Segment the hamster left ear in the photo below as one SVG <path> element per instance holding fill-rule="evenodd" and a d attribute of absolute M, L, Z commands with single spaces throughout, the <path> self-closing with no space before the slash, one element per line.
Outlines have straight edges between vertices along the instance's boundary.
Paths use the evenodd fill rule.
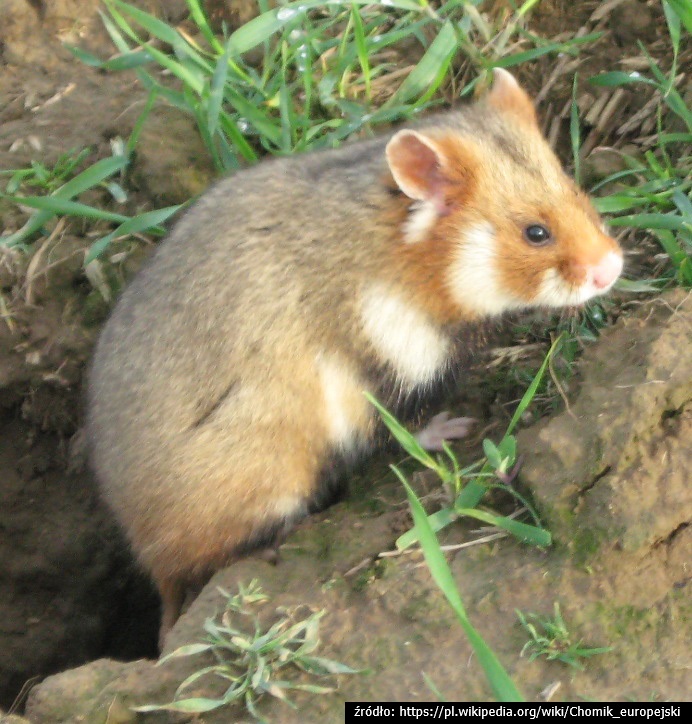
<path fill-rule="evenodd" d="M 495 68 L 493 72 L 493 83 L 485 98 L 486 102 L 491 106 L 500 111 L 512 114 L 523 121 L 534 125 L 538 125 L 535 108 L 532 100 L 526 92 L 519 84 L 512 74 L 501 68 Z"/>
<path fill-rule="evenodd" d="M 426 136 L 413 130 L 401 130 L 395 134 L 386 146 L 386 158 L 394 180 L 403 193 L 411 199 L 433 203 L 438 213 L 444 214 L 448 211 L 445 198 L 448 181 L 443 169 L 443 154 L 434 142 Z"/>

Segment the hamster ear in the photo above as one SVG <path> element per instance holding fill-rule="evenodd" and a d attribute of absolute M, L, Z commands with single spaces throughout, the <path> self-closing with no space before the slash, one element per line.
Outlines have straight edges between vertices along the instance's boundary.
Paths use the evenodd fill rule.
<path fill-rule="evenodd" d="M 445 199 L 445 189 L 448 184 L 443 168 L 444 159 L 440 150 L 434 142 L 426 136 L 413 130 L 401 130 L 394 135 L 386 146 L 386 158 L 394 180 L 402 192 L 412 199 L 419 201 L 432 202 L 440 214 L 448 211 Z"/>
<path fill-rule="evenodd" d="M 488 104 L 500 111 L 513 114 L 525 122 L 538 125 L 535 108 L 533 102 L 525 90 L 521 87 L 512 74 L 501 68 L 495 68 L 493 72 L 493 84 L 485 98 Z"/>

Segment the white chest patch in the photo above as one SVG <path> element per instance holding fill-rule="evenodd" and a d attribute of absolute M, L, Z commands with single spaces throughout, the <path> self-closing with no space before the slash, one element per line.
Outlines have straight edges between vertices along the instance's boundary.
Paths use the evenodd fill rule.
<path fill-rule="evenodd" d="M 345 450 L 353 450 L 366 435 L 370 415 L 368 404 L 362 392 L 367 388 L 343 363 L 331 356 L 319 352 L 316 362 L 322 389 L 327 429 L 331 442 Z"/>
<path fill-rule="evenodd" d="M 364 330 L 381 360 L 392 365 L 402 384 L 410 388 L 431 383 L 444 369 L 449 360 L 450 340 L 433 325 L 426 316 L 403 298 L 383 285 L 374 284 L 365 290 L 361 299 L 361 314 Z"/>
<path fill-rule="evenodd" d="M 503 290 L 498 274 L 498 250 L 493 227 L 487 223 L 467 229 L 458 246 L 457 252 L 449 271 L 449 284 L 452 295 L 460 306 L 481 316 L 498 315 L 525 305 L 520 300 Z"/>

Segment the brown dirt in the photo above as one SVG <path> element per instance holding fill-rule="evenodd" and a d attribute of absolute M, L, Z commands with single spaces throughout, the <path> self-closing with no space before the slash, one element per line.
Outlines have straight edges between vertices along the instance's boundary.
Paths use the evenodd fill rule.
<path fill-rule="evenodd" d="M 679 298 L 622 322 L 585 366 L 586 389 L 570 412 L 526 433 L 520 449 L 529 451 L 524 477 L 561 545 L 548 555 L 505 541 L 454 557 L 453 567 L 471 615 L 531 699 L 553 680 L 562 682 L 556 699 L 689 698 L 689 598 L 684 598 L 689 571 L 689 372 L 680 367 L 689 357 L 690 341 L 677 326 L 677 338 L 660 341 Z M 95 337 L 109 306 L 85 277 L 82 265 L 92 230 L 67 222 L 26 254 L 0 249 L 0 620 L 0 706 L 9 707 L 25 682 L 105 655 L 128 659 L 152 654 L 158 605 L 149 585 L 132 567 L 128 551 L 80 463 L 81 378 Z M 306 523 L 285 548 L 279 568 L 252 559 L 219 574 L 212 583 L 230 588 L 257 575 L 272 598 L 267 617 L 278 605 L 328 608 L 322 634 L 326 654 L 373 671 L 369 676 L 344 677 L 337 697 L 302 697 L 300 721 L 339 721 L 344 699 L 432 699 L 420 673 L 425 671 L 449 700 L 489 699 L 489 694 L 457 626 L 417 556 L 376 563 L 377 552 L 390 548 L 406 517 L 400 489 L 374 466 L 354 486 L 352 501 Z M 4 0 L 0 9 L 0 169 L 21 168 L 34 158 L 50 165 L 65 151 L 90 147 L 89 161 L 109 155 L 112 138 L 127 138 L 146 99 L 133 74 L 103 74 L 79 64 L 60 44 L 67 41 L 106 55 L 112 47 L 95 12 L 99 0 Z M 161 701 L 171 695 L 184 667 L 156 669 L 146 661 L 127 666 L 106 661 L 49 680 L 32 695 L 31 721 L 70 722 L 82 714 L 95 723 L 105 710 L 127 709 L 125 702 Z M 162 107 L 147 126 L 130 183 L 129 212 L 186 199 L 207 185 L 211 173 L 190 121 Z M 604 3 L 543 0 L 530 28 L 546 37 L 571 36 L 581 27 L 604 29 L 606 36 L 575 59 L 582 76 L 614 68 L 644 40 L 657 58 L 668 52 L 650 29 L 661 23 L 659 3 L 627 0 L 596 21 L 592 14 Z M 594 645 L 614 644 L 617 651 L 580 673 L 517 657 L 524 640 L 514 620 L 513 608 L 550 613 L 554 600 L 561 600 L 566 618 Z M 562 142 L 566 137 L 565 108 L 571 96 L 571 72 L 557 76 L 541 103 L 547 126 Z M 181 621 L 169 645 L 199 638 L 200 622 L 220 605 L 217 590 L 210 584 Z M 111 281 L 116 288 L 136 267 L 147 248 L 125 244 Z M 555 58 L 544 58 L 519 75 L 532 91 L 539 93 L 554 69 Z M 474 413 L 490 425 L 501 426 L 490 389 L 475 393 Z M 142 0 L 138 4 L 176 21 L 184 16 L 184 3 Z M 17 209 L 0 201 L 0 229 L 14 230 L 23 220 Z M 641 108 L 644 96 L 628 92 L 622 96 L 616 121 Z M 623 144 L 616 122 L 600 132 L 599 140 Z M 683 377 L 666 399 L 658 380 Z M 291 721 L 288 709 L 277 709 L 274 720 Z M 214 2 L 217 18 L 233 3 Z M 579 104 L 594 103 L 597 93 L 589 90 Z M 609 424 L 593 425 L 603 409 Z M 343 575 L 362 562 L 359 573 Z"/>

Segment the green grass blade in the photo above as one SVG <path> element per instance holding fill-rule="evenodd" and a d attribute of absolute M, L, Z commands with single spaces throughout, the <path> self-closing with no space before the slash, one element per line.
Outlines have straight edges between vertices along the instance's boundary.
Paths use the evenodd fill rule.
<path fill-rule="evenodd" d="M 392 414 L 377 401 L 370 393 L 364 392 L 366 399 L 376 408 L 385 424 L 395 438 L 406 452 L 425 466 L 439 473 L 441 471 L 441 467 L 435 459 L 426 451 L 421 446 L 416 440 L 414 436 L 401 425 Z"/>
<path fill-rule="evenodd" d="M 450 508 L 444 508 L 427 516 L 428 522 L 431 528 L 435 533 L 443 529 L 458 519 L 458 516 L 454 510 Z M 417 542 L 418 538 L 417 532 L 414 528 L 401 535 L 395 543 L 397 550 L 404 550 Z"/>
<path fill-rule="evenodd" d="M 685 26 L 688 33 L 692 34 L 692 3 L 688 0 L 663 0 L 664 6 L 667 6 L 673 10 Z"/>
<path fill-rule="evenodd" d="M 103 67 L 104 61 L 91 53 L 75 46 L 65 44 L 64 46 L 70 53 L 87 66 L 99 68 Z"/>
<path fill-rule="evenodd" d="M 577 46 L 598 40 L 604 33 L 596 32 L 579 38 L 575 38 L 569 41 L 557 43 L 549 43 L 543 46 L 500 58 L 492 62 L 492 67 L 496 67 L 507 68 L 516 66 L 547 54 L 564 52 L 573 46 Z"/>
<path fill-rule="evenodd" d="M 213 49 L 216 53 L 220 53 L 224 52 L 224 48 L 222 44 L 218 39 L 209 25 L 207 19 L 206 15 L 200 4 L 199 0 L 186 0 L 190 11 L 190 16 L 202 33 L 206 41 Z"/>
<path fill-rule="evenodd" d="M 684 194 L 681 191 L 677 190 L 672 193 L 673 201 L 681 213 L 686 219 L 687 221 L 692 222 L 692 202 L 689 197 Z"/>
<path fill-rule="evenodd" d="M 250 123 L 262 137 L 266 138 L 277 147 L 281 147 L 282 139 L 282 130 L 270 116 L 261 108 L 259 108 L 240 93 L 227 86 L 226 91 L 226 99 L 233 107 L 236 112 Z"/>
<path fill-rule="evenodd" d="M 202 95 L 204 87 L 204 76 L 196 67 L 193 71 L 189 64 L 184 64 L 174 59 L 165 53 L 150 45 L 147 45 L 147 50 L 160 65 L 168 70 L 198 95 Z"/>
<path fill-rule="evenodd" d="M 150 231 L 155 230 L 157 226 L 168 219 L 180 209 L 183 205 L 176 205 L 143 213 L 127 219 L 114 230 L 105 236 L 100 238 L 92 244 L 85 258 L 85 265 L 98 258 L 108 247 L 115 238 L 144 231 Z"/>
<path fill-rule="evenodd" d="M 211 711 L 227 704 L 224 699 L 212 699 L 200 697 L 177 700 L 164 705 L 145 705 L 132 708 L 133 711 L 142 712 L 169 711 L 185 713 L 199 713 Z"/>
<path fill-rule="evenodd" d="M 289 87 L 285 82 L 281 86 L 279 94 L 279 102 L 281 126 L 280 133 L 280 141 L 279 145 L 282 153 L 290 154 L 293 147 L 295 123 L 294 109 Z"/>
<path fill-rule="evenodd" d="M 129 24 L 113 5 L 113 0 L 104 0 L 105 4 L 109 11 L 110 16 L 100 11 L 99 12 L 105 27 L 115 46 L 122 53 L 128 53 L 131 49 L 124 37 L 123 33 L 138 45 L 142 45 L 142 41 L 136 34 Z M 120 30 L 124 31 L 121 34 Z"/>
<path fill-rule="evenodd" d="M 18 231 L 6 236 L 0 236 L 0 244 L 4 246 L 11 247 L 19 246 L 42 228 L 55 214 L 47 211 L 39 211 L 31 216 L 25 224 Z M 0 195 L 0 198 L 7 198 L 5 197 Z"/>
<path fill-rule="evenodd" d="M 252 147 L 247 141 L 244 135 L 240 130 L 234 120 L 227 114 L 222 114 L 220 118 L 220 125 L 224 133 L 230 140 L 234 147 L 242 156 L 247 162 L 254 162 L 258 160 L 258 155 Z"/>
<path fill-rule="evenodd" d="M 580 135 L 579 110 L 577 103 L 578 73 L 574 75 L 572 94 L 572 99 L 570 111 L 570 135 L 574 166 L 574 179 L 579 186 L 581 179 L 581 163 L 580 148 L 581 144 Z"/>
<path fill-rule="evenodd" d="M 642 229 L 665 229 L 676 231 L 686 229 L 692 232 L 692 226 L 689 221 L 686 221 L 678 216 L 674 216 L 669 214 L 651 213 L 641 213 L 643 214 L 630 215 L 613 218 L 608 221 L 609 226 L 625 226 Z"/>
<path fill-rule="evenodd" d="M 358 58 L 365 85 L 366 100 L 370 101 L 371 97 L 371 69 L 369 59 L 369 55 L 365 33 L 362 19 L 359 8 L 353 4 L 352 11 L 355 44 Z"/>
<path fill-rule="evenodd" d="M 678 245 L 673 234 L 667 230 L 662 230 L 655 234 L 668 256 L 675 262 L 679 262 L 681 259 L 683 254 L 682 250 Z"/>
<path fill-rule="evenodd" d="M 142 48 L 125 53 L 123 53 L 109 60 L 104 62 L 102 66 L 104 70 L 116 72 L 119 71 L 139 68 L 141 66 L 153 61 L 152 55 Z"/>
<path fill-rule="evenodd" d="M 138 117 L 134 125 L 133 129 L 127 142 L 127 149 L 128 155 L 131 155 L 134 151 L 145 123 L 153 107 L 155 101 L 158 95 L 158 91 L 156 88 L 152 88 L 149 93 L 145 106 L 142 112 Z"/>
<path fill-rule="evenodd" d="M 175 29 L 165 22 L 142 10 L 121 0 L 110 0 L 109 5 L 115 5 L 125 14 L 129 16 L 151 36 L 159 39 L 175 48 L 179 48 L 183 45 L 188 46 L 186 42 Z"/>
<path fill-rule="evenodd" d="M 429 97 L 436 90 L 447 71 L 450 63 L 459 46 L 451 21 L 446 21 L 442 28 L 421 59 L 392 97 L 385 105 L 390 106 L 409 102 Z"/>
<path fill-rule="evenodd" d="M 207 106 L 207 122 L 206 126 L 210 137 L 213 137 L 218 128 L 219 122 L 219 117 L 222 111 L 222 105 L 224 97 L 224 92 L 228 73 L 230 53 L 227 47 L 218 60 L 211 79 L 209 96 Z"/>
<path fill-rule="evenodd" d="M 641 83 L 657 86 L 656 82 L 649 78 L 640 74 L 628 73 L 620 71 L 612 71 L 603 73 L 589 78 L 588 82 L 592 85 L 606 87 L 618 87 L 623 85 Z"/>
<path fill-rule="evenodd" d="M 594 204 L 600 214 L 610 214 L 617 213 L 639 207 L 646 206 L 648 202 L 648 198 L 626 196 L 624 195 L 615 194 L 610 196 L 599 198 L 594 200 Z"/>
<path fill-rule="evenodd" d="M 522 696 L 496 656 L 469 620 L 452 574 L 435 535 L 430 526 L 423 507 L 413 491 L 403 478 L 401 478 L 406 490 L 415 525 L 425 558 L 433 579 L 444 594 L 459 620 L 485 673 L 492 690 L 499 701 L 524 701 Z"/>
<path fill-rule="evenodd" d="M 4 196 L 11 202 L 48 212 L 52 215 L 68 215 L 100 220 L 122 222 L 129 218 L 121 214 L 110 212 L 66 199 L 54 196 L 38 197 L 22 197 Z"/>
<path fill-rule="evenodd" d="M 67 199 L 72 198 L 97 185 L 114 174 L 126 168 L 129 162 L 129 158 L 124 155 L 116 155 L 98 161 L 64 184 L 54 192 L 53 196 L 57 198 L 63 198 Z"/>
<path fill-rule="evenodd" d="M 514 430 L 519 421 L 533 399 L 542 380 L 550 360 L 558 346 L 562 341 L 563 336 L 561 333 L 551 346 L 537 373 L 524 394 L 512 417 L 510 422 L 506 430 L 505 435 L 510 435 Z"/>
<path fill-rule="evenodd" d="M 503 529 L 522 541 L 535 546 L 543 548 L 549 547 L 552 543 L 552 536 L 548 531 L 539 527 L 521 522 L 505 516 L 499 516 L 473 508 L 464 509 L 462 508 L 455 508 L 455 512 L 460 515 L 471 517 L 496 527 Z"/>
<path fill-rule="evenodd" d="M 461 509 L 473 508 L 479 503 L 489 488 L 481 481 L 483 475 L 489 475 L 492 471 L 491 466 L 487 465 L 482 468 L 478 477 L 465 485 L 459 494 L 455 502 L 455 508 L 458 507 Z"/>

